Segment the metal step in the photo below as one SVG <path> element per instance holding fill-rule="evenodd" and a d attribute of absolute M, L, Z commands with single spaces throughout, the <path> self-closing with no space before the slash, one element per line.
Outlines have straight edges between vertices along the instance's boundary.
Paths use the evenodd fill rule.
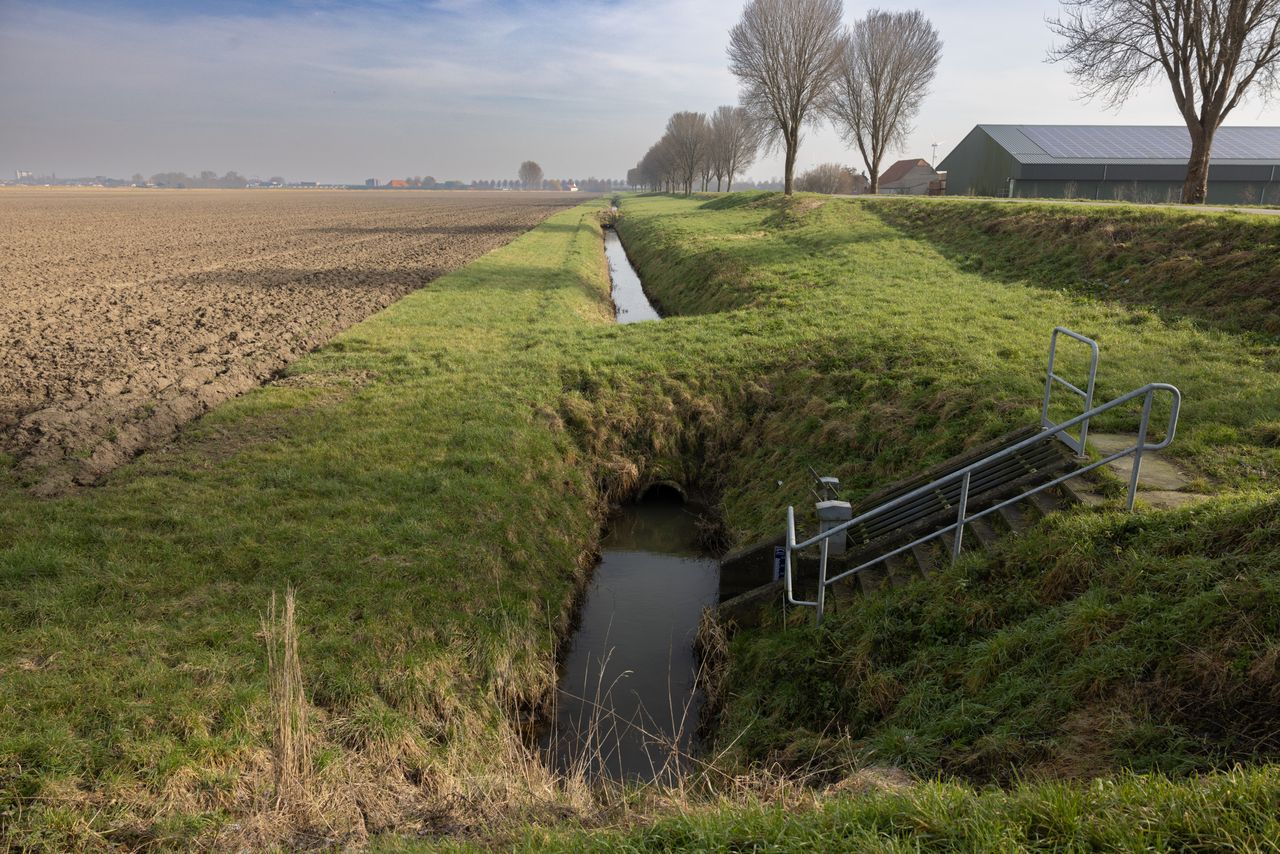
<path fill-rule="evenodd" d="M 916 496 L 849 529 L 846 554 L 832 560 L 828 572 L 832 576 L 877 558 L 955 521 L 962 486 L 959 478 L 938 489 Z M 1052 437 L 1033 444 L 1001 460 L 980 467 L 971 471 L 967 512 L 977 513 L 1039 484 L 1048 482 L 1074 463 L 1074 452 Z M 954 538 L 950 532 L 892 558 L 880 561 L 833 585 L 826 600 L 832 606 L 861 594 L 870 596 L 887 584 L 902 585 L 918 574 L 927 574 L 950 563 Z M 867 497 L 853 506 L 855 518 L 1037 434 L 1036 428 L 1025 428 L 965 452 L 943 463 Z M 964 540 L 966 551 L 989 546 L 999 540 L 1002 531 L 993 515 L 968 523 Z M 1030 520 L 1024 507 L 1003 509 L 999 513 L 1012 530 L 1023 530 Z M 735 556 L 733 560 L 761 562 L 771 559 L 772 545 L 762 542 Z M 750 592 L 721 606 L 724 612 L 736 614 L 755 601 Z M 1058 509 L 1058 499 L 1039 493 L 1031 499 L 1042 514 Z"/>
<path fill-rule="evenodd" d="M 1031 526 L 1033 522 L 1022 502 L 1003 506 L 997 513 L 1004 521 L 1012 533 L 1021 533 Z"/>
<path fill-rule="evenodd" d="M 1055 496 L 1050 495 L 1048 491 L 1041 491 L 1029 496 L 1028 500 L 1036 509 L 1042 518 L 1061 509 L 1061 505 Z"/>
<path fill-rule="evenodd" d="M 1047 440 L 1010 457 L 974 471 L 970 476 L 970 502 L 971 506 L 986 493 L 998 490 L 1017 481 L 1058 471 L 1071 463 L 1064 446 L 1054 440 Z M 957 480 L 934 491 L 916 497 L 848 530 L 851 544 L 868 544 L 898 529 L 948 510 L 957 509 L 963 485 Z M 855 508 L 855 516 L 864 511 Z"/>
<path fill-rule="evenodd" d="M 940 565 L 937 542 L 929 542 L 911 547 L 911 552 L 915 559 L 921 574 L 927 577 Z"/>
<path fill-rule="evenodd" d="M 866 568 L 855 575 L 863 595 L 873 595 L 888 582 L 888 573 L 883 563 Z"/>
<path fill-rule="evenodd" d="M 942 545 L 943 557 L 945 561 L 949 562 L 954 551 L 955 539 L 953 531 L 941 534 L 937 541 Z"/>
<path fill-rule="evenodd" d="M 990 549 L 994 547 L 1000 538 L 1000 534 L 988 520 L 990 516 L 972 520 L 967 526 L 967 534 L 972 534 L 974 539 L 984 548 Z M 965 544 L 974 544 L 970 538 L 966 535 Z"/>
<path fill-rule="evenodd" d="M 884 563 L 888 567 L 889 581 L 895 587 L 903 586 L 919 574 L 919 567 L 908 552 L 888 558 Z"/>

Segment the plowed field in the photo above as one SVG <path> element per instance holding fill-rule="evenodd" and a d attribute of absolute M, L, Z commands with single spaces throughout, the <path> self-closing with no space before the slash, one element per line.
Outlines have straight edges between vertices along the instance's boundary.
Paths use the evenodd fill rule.
<path fill-rule="evenodd" d="M 561 208 L 582 201 L 577 194 L 315 191 L 120 191 L 55 189 L 0 191 L 0 452 L 14 458 L 21 476 L 44 494 L 91 483 L 136 453 L 172 435 L 181 424 L 271 377 L 289 362 L 409 292 L 507 242 Z"/>

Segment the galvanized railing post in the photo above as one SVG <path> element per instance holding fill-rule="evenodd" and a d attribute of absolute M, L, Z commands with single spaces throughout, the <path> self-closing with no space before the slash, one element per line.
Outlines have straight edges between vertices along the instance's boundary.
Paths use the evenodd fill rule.
<path fill-rule="evenodd" d="M 1055 426 L 1049 415 L 1052 392 L 1055 382 L 1059 383 L 1083 400 L 1083 408 L 1086 416 L 1080 423 L 1080 436 L 1078 441 L 1065 433 L 1058 434 L 1060 440 L 1076 451 L 1079 457 L 1085 457 L 1089 422 L 1088 414 L 1093 408 L 1093 401 L 1100 350 L 1096 341 L 1059 325 L 1051 333 L 1044 393 L 1041 410 L 1041 427 L 1050 428 Z M 1085 388 L 1080 388 L 1060 375 L 1056 371 L 1056 345 L 1059 334 L 1065 335 L 1088 346 L 1090 350 L 1090 360 Z"/>
<path fill-rule="evenodd" d="M 824 617 L 829 548 L 830 538 L 823 538 L 821 545 L 821 553 L 816 611 L 816 624 L 820 626 Z"/>
<path fill-rule="evenodd" d="M 958 522 L 954 535 L 952 550 L 952 563 L 957 560 L 961 552 L 967 506 L 969 494 L 971 471 L 966 471 L 963 476 L 959 501 Z"/>
<path fill-rule="evenodd" d="M 1127 510 L 1131 512 L 1134 508 L 1138 486 L 1143 453 L 1146 440 L 1150 414 L 1152 406 L 1154 391 L 1148 391 L 1145 396 L 1139 428 L 1137 443 L 1133 454 L 1127 502 Z"/>
<path fill-rule="evenodd" d="M 982 470 L 1050 437 L 1058 436 L 1096 416 L 1143 397 L 1143 406 L 1138 438 L 1136 444 L 1083 465 L 1076 469 L 976 512 L 972 518 L 977 520 L 1019 501 L 1128 456 L 1134 457 L 1129 486 L 1128 509 L 1132 510 L 1136 496 L 1142 458 L 1146 451 L 1160 451 L 1174 441 L 1183 396 L 1176 387 L 1165 383 L 1150 383 L 1059 424 L 1047 425 L 1042 432 L 1016 442 L 932 482 L 915 488 L 853 518 L 823 519 L 819 533 L 797 542 L 794 507 L 788 506 L 786 544 L 784 559 L 785 598 L 788 604 L 815 608 L 818 624 L 824 618 L 827 587 L 894 556 L 940 537 L 953 530 L 952 560 L 961 554 L 965 524 L 969 521 L 968 506 L 972 472 Z M 961 485 L 956 521 L 854 566 L 842 568 L 833 578 L 829 573 L 829 556 L 833 550 L 832 538 L 845 537 L 849 529 L 928 493 L 936 493 L 959 478 Z M 815 545 L 821 547 L 817 598 L 813 600 L 796 599 L 794 587 L 795 555 Z M 1164 437 L 1154 444 L 1147 444 L 1153 400 L 1157 391 L 1171 394 L 1170 410 Z"/>

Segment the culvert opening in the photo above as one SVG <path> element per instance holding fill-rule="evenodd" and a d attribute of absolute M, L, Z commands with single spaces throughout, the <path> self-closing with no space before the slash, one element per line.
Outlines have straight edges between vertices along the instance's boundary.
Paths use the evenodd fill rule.
<path fill-rule="evenodd" d="M 670 780 L 686 768 L 699 747 L 696 735 L 703 699 L 697 684 L 699 661 L 694 646 L 702 610 L 720 600 L 718 560 L 703 547 L 702 506 L 687 500 L 680 486 L 656 482 L 610 517 L 601 546 L 601 555 L 585 594 L 577 626 L 565 656 L 553 714 L 541 740 L 548 763 L 559 772 L 619 780 Z"/>

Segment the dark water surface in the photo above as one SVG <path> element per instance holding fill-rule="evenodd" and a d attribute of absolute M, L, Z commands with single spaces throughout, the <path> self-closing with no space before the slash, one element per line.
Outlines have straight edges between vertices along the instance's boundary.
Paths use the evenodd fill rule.
<path fill-rule="evenodd" d="M 653 307 L 645 294 L 640 280 L 626 255 L 624 248 L 616 232 L 612 228 L 604 229 L 605 252 L 607 256 L 612 284 L 612 298 L 616 308 L 616 319 L 619 324 L 626 324 L 661 319 L 661 315 Z"/>
<path fill-rule="evenodd" d="M 554 768 L 582 768 L 592 777 L 651 779 L 668 775 L 684 765 L 680 758 L 696 747 L 694 734 L 702 700 L 695 687 L 697 665 L 694 638 L 702 610 L 719 599 L 719 562 L 698 548 L 697 514 L 674 496 L 663 496 L 625 507 L 610 521 L 600 565 L 594 571 L 581 614 L 581 623 L 564 664 L 553 731 L 544 741 Z"/>

